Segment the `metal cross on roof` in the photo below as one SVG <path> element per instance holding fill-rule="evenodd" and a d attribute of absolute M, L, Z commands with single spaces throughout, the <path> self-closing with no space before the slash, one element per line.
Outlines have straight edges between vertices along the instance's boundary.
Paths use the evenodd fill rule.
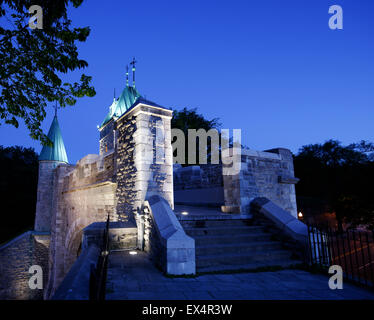
<path fill-rule="evenodd" d="M 138 62 L 134 59 L 136 58 L 134 56 L 133 59 L 130 63 L 133 67 L 133 70 L 135 68 L 135 64 Z"/>

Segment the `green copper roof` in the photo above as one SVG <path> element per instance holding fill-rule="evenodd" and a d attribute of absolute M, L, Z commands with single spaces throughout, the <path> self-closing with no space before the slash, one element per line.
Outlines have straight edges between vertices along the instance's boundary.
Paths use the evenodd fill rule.
<path fill-rule="evenodd" d="M 57 118 L 57 116 L 55 116 L 52 123 L 48 133 L 48 138 L 52 141 L 53 145 L 52 147 L 48 146 L 43 146 L 42 150 L 40 154 L 39 159 L 40 160 L 59 161 L 68 163 L 68 160 L 65 148 Z"/>
<path fill-rule="evenodd" d="M 141 96 L 137 90 L 133 87 L 126 86 L 125 88 L 118 99 L 114 99 L 112 104 L 110 107 L 109 113 L 106 116 L 100 127 L 102 127 L 107 123 L 114 117 L 119 117 L 123 115 L 134 103 Z"/>

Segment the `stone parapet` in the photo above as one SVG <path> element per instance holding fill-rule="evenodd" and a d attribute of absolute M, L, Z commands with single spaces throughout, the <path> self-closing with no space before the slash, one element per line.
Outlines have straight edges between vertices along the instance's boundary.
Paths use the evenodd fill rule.
<path fill-rule="evenodd" d="M 88 247 L 83 249 L 80 255 L 51 298 L 53 300 L 89 300 L 89 296 L 90 274 L 92 265 L 96 267 L 98 259 L 100 253 L 100 249 L 95 245 L 91 245 Z"/>
<path fill-rule="evenodd" d="M 264 151 L 258 151 L 243 149 L 240 158 L 241 160 L 239 173 L 230 175 L 223 175 L 225 204 L 222 208 L 224 212 L 239 213 L 250 213 L 250 204 L 253 199 L 259 197 L 266 197 L 288 212 L 295 217 L 297 217 L 297 212 L 295 188 L 294 184 L 298 182 L 298 179 L 294 177 L 293 156 L 290 150 L 281 148 Z"/>
<path fill-rule="evenodd" d="M 0 247 L 0 300 L 6 299 L 31 300 L 38 300 L 43 299 L 43 292 L 48 280 L 48 250 L 50 241 L 50 237 L 49 233 L 45 233 L 32 231 L 28 231 L 13 239 L 7 243 Z M 30 289 L 28 282 L 32 275 L 28 272 L 29 268 L 34 265 L 41 266 L 43 274 L 43 289 Z"/>
<path fill-rule="evenodd" d="M 145 212 L 144 221 L 144 247 L 154 261 L 165 273 L 173 275 L 181 275 L 196 274 L 195 247 L 195 240 L 185 234 L 184 230 L 167 201 L 158 195 L 149 194 L 143 208 Z"/>
<path fill-rule="evenodd" d="M 279 230 L 285 234 L 298 242 L 304 246 L 308 245 L 307 244 L 308 238 L 308 233 L 307 226 L 288 212 L 283 209 L 268 199 L 264 198 L 257 198 L 252 201 L 251 205 L 255 213 L 263 216 L 274 224 Z"/>

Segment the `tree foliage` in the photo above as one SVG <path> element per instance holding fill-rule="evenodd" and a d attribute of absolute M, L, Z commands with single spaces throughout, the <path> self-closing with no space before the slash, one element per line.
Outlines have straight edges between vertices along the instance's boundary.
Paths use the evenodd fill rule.
<path fill-rule="evenodd" d="M 192 109 L 183 108 L 181 111 L 175 110 L 173 112 L 173 117 L 171 121 L 171 127 L 179 129 L 183 131 L 185 138 L 185 164 L 183 165 L 188 165 L 188 130 L 191 129 L 197 129 L 195 130 L 203 129 L 207 131 L 211 129 L 216 129 L 218 130 L 221 125 L 218 118 L 214 118 L 211 120 L 206 119 L 204 116 L 198 113 L 196 108 Z M 207 145 L 207 161 L 209 164 L 211 157 L 211 142 L 208 138 Z M 198 156 L 199 148 L 199 141 L 197 141 L 196 146 L 196 153 Z M 197 155 L 196 164 L 199 164 L 199 158 Z M 177 150 L 175 150 L 173 155 L 176 155 Z"/>
<path fill-rule="evenodd" d="M 307 196 L 315 199 L 322 200 L 328 204 L 328 210 L 335 213 L 340 226 L 344 222 L 352 224 L 354 226 L 361 224 L 369 225 L 370 227 L 374 227 L 374 194 L 372 186 L 374 179 L 374 164 L 373 160 L 374 144 L 364 141 L 346 146 L 335 140 L 330 140 L 322 144 L 315 144 L 303 146 L 295 158 L 295 175 L 301 179 L 296 187 L 298 196 Z"/>
<path fill-rule="evenodd" d="M 203 115 L 197 113 L 197 108 L 191 109 L 184 108 L 180 111 L 176 110 L 173 111 L 173 117 L 171 121 L 171 127 L 181 129 L 187 137 L 188 129 L 203 129 L 207 131 L 211 129 L 218 129 L 221 125 L 218 118 L 215 118 L 211 120 L 207 120 Z"/>
<path fill-rule="evenodd" d="M 67 15 L 67 8 L 70 3 L 76 8 L 81 4 L 83 0 L 39 0 L 37 4 L 43 9 L 43 29 L 30 29 L 29 24 L 30 14 L 28 10 L 36 2 L 29 0 L 0 0 L 0 88 L 1 92 L 0 101 L 0 125 L 5 123 L 18 127 L 20 118 L 24 121 L 33 139 L 41 140 L 43 144 L 51 144 L 41 128 L 41 124 L 45 117 L 47 104 L 56 101 L 63 107 L 76 104 L 77 98 L 87 96 L 91 97 L 95 95 L 95 89 L 90 85 L 91 77 L 81 73 L 80 81 L 71 83 L 63 81 L 63 74 L 87 67 L 87 61 L 78 58 L 77 42 L 85 42 L 90 32 L 89 27 L 79 28 L 72 28 L 72 22 Z"/>

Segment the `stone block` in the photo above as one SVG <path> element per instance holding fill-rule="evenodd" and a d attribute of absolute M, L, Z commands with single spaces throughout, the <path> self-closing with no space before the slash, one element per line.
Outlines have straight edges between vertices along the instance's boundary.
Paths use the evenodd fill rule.
<path fill-rule="evenodd" d="M 307 226 L 287 211 L 286 211 L 272 202 L 265 198 L 258 198 L 253 201 L 254 207 L 267 218 L 273 222 L 279 229 L 292 238 L 302 244 L 306 245 L 308 234 Z"/>
<path fill-rule="evenodd" d="M 281 175 L 279 176 L 278 177 L 278 181 L 279 183 L 288 184 L 294 184 L 298 183 L 300 179 L 298 179 L 298 178 L 286 175 Z"/>
<path fill-rule="evenodd" d="M 221 206 L 221 211 L 224 213 L 241 213 L 241 208 L 240 206 L 230 205 L 232 206 L 228 205 L 223 205 L 225 206 Z"/>
<path fill-rule="evenodd" d="M 278 227 L 282 228 L 290 222 L 294 220 L 296 218 L 291 215 L 291 214 L 275 204 L 271 201 L 270 201 L 261 207 L 260 212 L 264 214 L 266 217 L 271 219 Z"/>
<path fill-rule="evenodd" d="M 147 196 L 146 204 L 148 207 L 154 223 L 153 226 L 158 236 L 161 245 L 159 255 L 166 257 L 166 261 L 163 261 L 162 267 L 167 273 L 176 275 L 189 274 L 195 274 L 196 270 L 195 253 L 195 243 L 194 239 L 186 235 L 175 214 L 166 200 L 158 195 L 149 193 Z"/>

